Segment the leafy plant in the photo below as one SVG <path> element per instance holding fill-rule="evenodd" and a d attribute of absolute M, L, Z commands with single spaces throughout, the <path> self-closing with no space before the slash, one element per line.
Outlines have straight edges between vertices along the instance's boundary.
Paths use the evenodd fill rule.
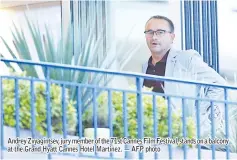
<path fill-rule="evenodd" d="M 123 93 L 115 90 L 112 94 L 112 98 L 113 132 L 113 136 L 118 137 L 125 137 L 124 133 L 123 104 Z M 137 129 L 139 123 L 137 119 L 137 97 L 135 93 L 126 93 L 126 104 L 125 108 L 127 111 L 127 116 L 126 121 L 128 125 L 128 133 L 130 138 L 137 138 Z M 143 94 L 142 97 L 142 105 L 144 112 L 144 137 L 154 137 L 153 104 L 153 95 Z M 168 109 L 165 98 L 156 96 L 157 112 L 157 123 L 158 121 L 157 128 L 158 136 L 163 138 L 168 137 Z M 183 134 L 182 127 L 182 116 L 180 111 L 178 112 L 172 112 L 172 137 L 174 138 L 176 137 L 181 138 L 183 137 L 182 132 Z M 98 103 L 98 110 L 107 110 L 106 112 L 103 111 L 101 112 L 106 119 L 106 122 L 108 122 L 108 93 L 103 91 L 99 96 L 97 101 Z M 186 129 L 187 131 L 187 139 L 195 138 L 195 123 L 191 117 L 187 117 Z M 88 118 L 91 117 L 91 121 L 93 121 L 91 112 L 86 111 L 84 116 Z M 144 89 L 147 90 L 149 89 Z"/>
<path fill-rule="evenodd" d="M 63 33 L 58 41 L 55 40 L 47 26 L 45 26 L 46 35 L 44 35 L 40 29 L 39 26 L 31 22 L 26 15 L 27 29 L 30 33 L 30 37 L 32 40 L 34 45 L 29 44 L 24 32 L 22 28 L 18 29 L 14 24 L 14 30 L 12 31 L 13 41 L 15 48 L 17 52 L 14 52 L 7 41 L 2 37 L 1 38 L 6 47 L 13 58 L 16 59 L 33 60 L 38 59 L 42 62 L 52 62 L 62 64 L 66 64 L 78 66 L 83 66 L 94 67 L 98 68 L 105 69 L 111 68 L 114 63 L 118 61 L 119 67 L 125 65 L 123 64 L 128 62 L 123 60 L 125 56 L 127 60 L 137 51 L 138 47 L 136 46 L 131 47 L 131 50 L 127 51 L 123 54 L 118 53 L 114 54 L 113 48 L 114 44 L 108 45 L 106 51 L 102 51 L 101 49 L 103 41 L 107 35 L 103 35 L 103 32 L 99 33 L 95 37 L 96 20 L 91 24 L 84 28 L 83 27 L 83 32 L 88 33 L 88 37 L 83 42 L 84 45 L 80 46 L 80 42 L 73 42 L 73 37 L 78 37 L 77 32 L 73 32 L 73 24 L 69 24 L 68 28 L 67 33 Z M 59 69 L 54 69 L 50 68 L 50 78 L 58 80 L 81 83 L 86 84 L 93 84 L 105 86 L 112 80 L 113 76 L 107 76 L 104 74 L 97 74 L 79 71 L 71 71 Z M 27 71 L 27 76 L 39 78 L 41 77 L 41 68 L 23 65 L 19 65 L 23 71 Z M 83 88 L 82 97 L 83 110 L 90 104 L 92 100 L 91 91 L 87 88 Z M 71 98 L 74 99 L 76 96 L 76 90 L 74 86 L 69 88 Z M 36 52 L 34 54 L 30 52 L 30 49 L 35 49 Z M 74 30 L 78 32 L 79 28 L 74 26 Z M 43 72 L 43 77 L 46 77 L 45 72 Z M 78 41 L 82 41 L 79 36 Z M 119 56 L 121 60 L 117 61 Z M 119 68 L 116 70 L 120 70 L 123 68 Z M 105 26 L 104 28 L 101 30 L 105 30 Z M 97 60 L 101 58 L 101 61 Z M 57 44 L 56 46 L 53 44 Z M 124 52 L 123 50 L 120 52 Z"/>
<path fill-rule="evenodd" d="M 34 94 L 35 102 L 34 102 L 36 129 L 41 135 L 45 136 L 47 132 L 47 123 L 46 118 L 47 120 L 46 99 L 46 88 L 45 84 L 40 82 L 36 82 L 34 86 Z M 20 128 L 27 129 L 32 128 L 31 123 L 32 119 L 31 110 L 31 98 L 32 100 L 31 93 L 30 82 L 26 80 L 19 80 L 18 88 L 19 106 Z M 4 118 L 4 124 L 8 126 L 15 127 L 16 123 L 16 114 L 15 109 L 16 111 L 15 94 L 15 80 L 11 79 L 3 79 L 3 96 Z M 50 84 L 50 101 L 52 128 L 52 132 L 62 134 L 63 130 L 62 118 L 63 114 L 62 109 L 62 96 L 61 87 L 55 84 Z M 67 89 L 65 92 L 66 112 L 65 114 L 67 118 L 67 127 L 66 129 L 68 134 L 73 134 L 76 130 L 77 119 L 76 114 L 76 110 L 74 106 L 73 107 L 74 103 L 71 99 L 70 101 Z M 24 72 L 19 76 L 24 76 L 27 74 Z M 18 76 L 17 74 L 13 73 L 13 75 Z"/>

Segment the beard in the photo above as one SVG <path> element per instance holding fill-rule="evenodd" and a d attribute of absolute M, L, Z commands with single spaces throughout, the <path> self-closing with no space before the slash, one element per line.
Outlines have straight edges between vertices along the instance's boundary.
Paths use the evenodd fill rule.
<path fill-rule="evenodd" d="M 172 44 L 163 44 L 159 43 L 155 45 L 154 44 L 150 44 L 149 47 L 150 51 L 154 54 L 158 55 L 162 55 L 166 53 L 168 49 L 169 50 L 172 46 Z"/>
<path fill-rule="evenodd" d="M 156 45 L 158 46 L 151 46 L 150 49 L 151 52 L 156 54 L 160 54 L 164 52 L 166 50 L 160 45 Z"/>

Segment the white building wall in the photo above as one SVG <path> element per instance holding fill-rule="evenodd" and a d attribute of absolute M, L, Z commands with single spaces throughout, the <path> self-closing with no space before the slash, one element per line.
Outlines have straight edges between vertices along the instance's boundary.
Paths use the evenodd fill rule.
<path fill-rule="evenodd" d="M 31 36 L 25 20 L 24 13 L 29 17 L 29 19 L 38 24 L 39 27 L 42 34 L 45 34 L 45 25 L 47 25 L 52 32 L 53 38 L 57 41 L 60 37 L 61 27 L 61 9 L 60 2 L 56 1 L 55 1 L 50 2 L 36 3 L 28 5 L 27 6 L 22 4 L 24 3 L 19 3 L 15 2 L 10 5 L 8 1 L 7 6 L 11 6 L 9 7 L 0 9 L 0 21 L 5 23 L 1 23 L 0 28 L 0 36 L 2 36 L 10 45 L 11 49 L 15 48 L 12 42 L 13 38 L 11 33 L 11 29 L 13 29 L 13 22 L 18 27 L 22 28 L 28 42 L 29 46 L 34 46 Z M 2 41 L 0 39 L 0 52 L 7 57 L 11 57 L 8 51 Z M 36 59 L 37 61 L 37 56 L 36 51 L 34 47 L 30 47 L 31 54 L 33 55 L 35 61 Z M 8 72 L 3 63 L 0 63 L 2 69 L 3 68 L 0 73 L 1 75 L 9 73 Z M 17 5 L 18 6 L 13 6 L 13 4 Z M 12 51 L 16 52 L 16 49 Z"/>
<path fill-rule="evenodd" d="M 138 51 L 135 52 L 132 58 L 129 62 L 125 67 L 124 70 L 128 71 L 141 72 L 141 65 L 147 60 L 150 55 L 149 49 L 147 48 L 145 38 L 144 31 L 146 22 L 151 16 L 156 15 L 168 16 L 167 17 L 174 21 L 176 38 L 175 39 L 174 46 L 179 49 L 181 48 L 181 38 L 179 8 L 179 1 L 175 1 L 170 3 L 166 2 L 130 2 L 124 1 L 126 2 L 118 2 L 114 5 L 116 6 L 115 17 L 116 28 L 115 29 L 117 44 L 117 51 L 122 52 L 125 52 L 132 48 L 139 47 Z M 121 51 L 120 50 L 123 46 L 125 48 Z"/>

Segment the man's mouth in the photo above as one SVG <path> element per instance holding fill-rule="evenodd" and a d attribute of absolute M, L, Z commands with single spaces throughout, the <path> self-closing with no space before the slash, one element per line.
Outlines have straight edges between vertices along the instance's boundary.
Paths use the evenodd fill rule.
<path fill-rule="evenodd" d="M 159 43 L 153 42 L 152 41 L 152 45 L 161 45 Z"/>

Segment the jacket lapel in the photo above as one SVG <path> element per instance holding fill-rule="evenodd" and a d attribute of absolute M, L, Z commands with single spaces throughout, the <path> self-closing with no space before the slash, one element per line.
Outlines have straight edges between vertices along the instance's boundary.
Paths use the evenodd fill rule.
<path fill-rule="evenodd" d="M 171 49 L 167 58 L 165 73 L 165 77 L 173 77 L 174 75 L 174 70 L 176 63 L 177 59 L 176 58 L 178 54 L 178 52 L 176 50 L 172 49 Z M 164 89 L 165 93 L 171 93 L 171 91 L 173 91 L 175 86 L 176 86 L 174 82 L 169 82 L 165 81 L 164 84 Z"/>

